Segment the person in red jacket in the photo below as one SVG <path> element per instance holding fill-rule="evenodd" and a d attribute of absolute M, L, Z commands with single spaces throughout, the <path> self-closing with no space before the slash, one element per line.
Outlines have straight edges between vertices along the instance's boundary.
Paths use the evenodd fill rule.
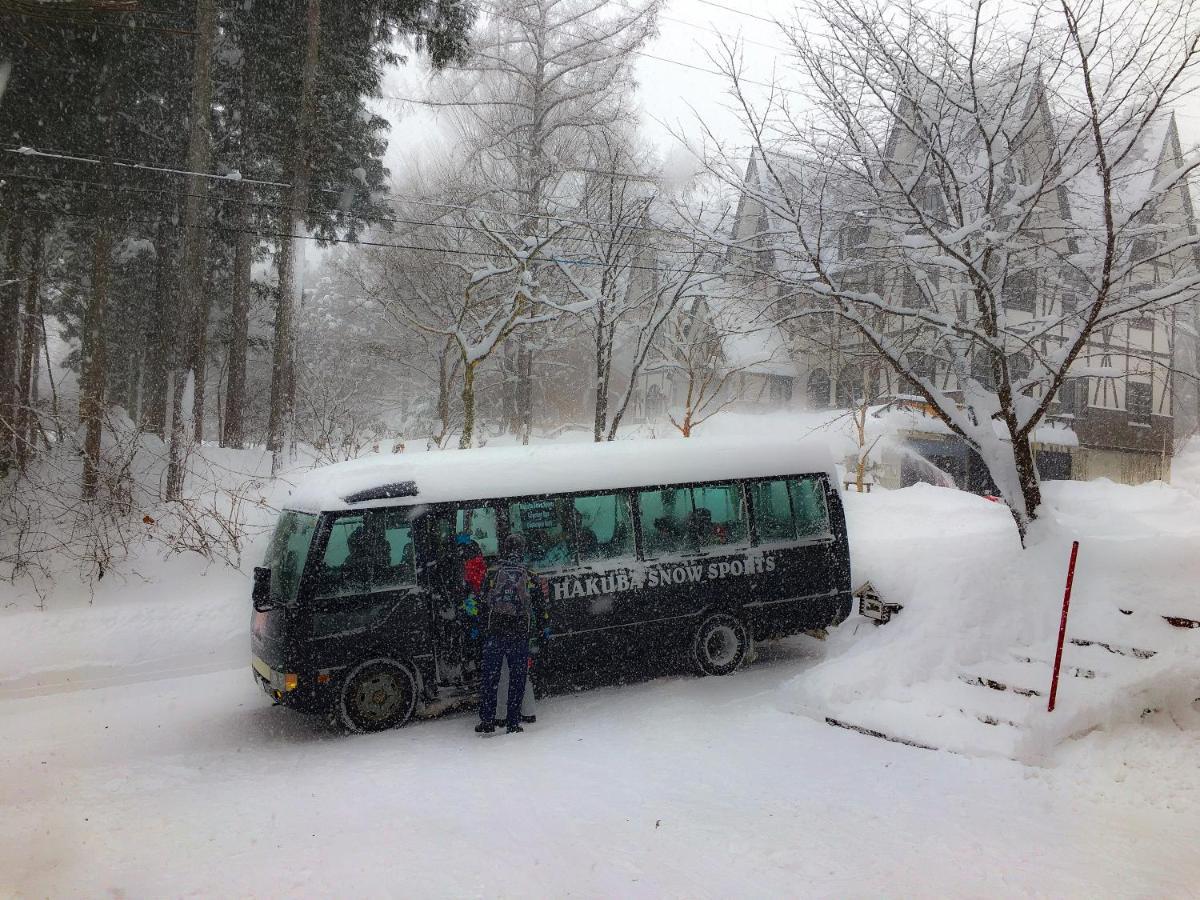
<path fill-rule="evenodd" d="M 457 535 L 455 542 L 460 551 L 462 562 L 462 578 L 464 591 L 462 607 L 464 612 L 473 619 L 478 616 L 478 598 L 482 592 L 487 573 L 487 564 L 479 544 L 466 532 Z"/>

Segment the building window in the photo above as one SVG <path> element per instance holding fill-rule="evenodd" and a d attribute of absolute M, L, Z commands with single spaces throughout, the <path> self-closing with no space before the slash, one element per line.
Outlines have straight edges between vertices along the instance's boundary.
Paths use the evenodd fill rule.
<path fill-rule="evenodd" d="M 1008 357 L 1008 363 L 1010 380 L 1013 386 L 1029 377 L 1031 369 L 1031 360 L 1025 355 L 1018 354 Z"/>
<path fill-rule="evenodd" d="M 645 401 L 645 418 L 648 420 L 654 420 L 659 418 L 664 414 L 665 408 L 661 390 L 658 384 L 651 384 L 647 391 Z"/>
<path fill-rule="evenodd" d="M 824 409 L 829 407 L 830 399 L 830 376 L 824 369 L 815 369 L 809 376 L 807 385 L 808 401 L 809 407 L 813 409 Z"/>
<path fill-rule="evenodd" d="M 792 397 L 793 380 L 790 376 L 768 375 L 768 381 L 769 397 L 771 402 L 775 404 L 785 404 L 790 402 Z"/>
<path fill-rule="evenodd" d="M 1008 309 L 1034 313 L 1036 304 L 1036 275 L 1034 271 L 1028 269 L 1008 274 L 1006 279 L 1004 292 L 1005 298 L 1005 304 Z"/>
<path fill-rule="evenodd" d="M 840 251 L 843 260 L 850 261 L 860 258 L 865 250 L 870 238 L 870 226 L 866 225 L 855 224 L 843 226 L 840 233 L 841 243 Z"/>
<path fill-rule="evenodd" d="M 1058 390 L 1059 413 L 1063 415 L 1072 415 L 1078 417 L 1086 406 L 1088 402 L 1087 391 L 1087 379 L 1082 377 L 1064 379 Z"/>
<path fill-rule="evenodd" d="M 994 391 L 996 387 L 992 356 L 989 351 L 976 350 L 972 358 L 972 377 L 985 389 Z"/>
<path fill-rule="evenodd" d="M 1146 424 L 1150 423 L 1152 408 L 1152 386 L 1148 383 L 1129 381 L 1126 386 L 1126 408 L 1131 422 Z"/>

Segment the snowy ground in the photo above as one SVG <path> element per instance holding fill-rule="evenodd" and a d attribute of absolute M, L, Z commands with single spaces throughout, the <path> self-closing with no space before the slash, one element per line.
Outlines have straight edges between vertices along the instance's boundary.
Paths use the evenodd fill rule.
<path fill-rule="evenodd" d="M 1190 611 L 1200 574 L 1200 453 L 1176 461 L 1177 486 L 1050 485 L 1045 526 L 1030 551 L 1019 551 L 1005 510 L 978 498 L 927 486 L 847 498 L 856 579 L 870 578 L 906 610 L 884 629 L 853 618 L 823 643 L 802 636 L 766 649 L 754 665 L 722 680 L 680 676 L 550 698 L 527 734 L 478 739 L 468 712 L 374 736 L 341 737 L 316 720 L 269 704 L 248 673 L 246 576 L 184 555 L 142 569 L 145 577 L 103 583 L 94 601 L 55 597 L 48 610 L 0 614 L 0 897 L 121 896 L 880 896 L 1193 896 L 1200 879 L 1200 728 L 1192 701 L 1200 634 L 1165 627 L 1156 605 Z M 1084 543 L 1072 633 L 1155 642 L 1158 660 L 1115 667 L 1082 694 L 1079 682 L 1066 688 L 1051 720 L 1033 703 L 1015 734 L 1040 747 L 1014 761 L 988 741 L 1010 732 L 962 719 L 960 696 L 1012 705 L 1015 698 L 964 685 L 956 676 L 1016 645 L 1034 646 L 1057 627 L 1065 542 L 1074 535 Z M 952 753 L 914 749 L 825 725 L 828 714 L 886 723 Z M 1142 700 L 1164 710 L 1141 719 Z"/>
<path fill-rule="evenodd" d="M 774 698 L 780 685 L 813 664 L 812 642 L 801 638 L 773 658 L 726 679 L 674 678 L 550 699 L 527 734 L 479 740 L 465 714 L 375 736 L 346 739 L 329 735 L 317 722 L 263 703 L 245 669 L 9 701 L 0 706 L 4 744 L 0 751 L 0 894 L 48 896 L 762 896 L 1188 895 L 1200 878 L 1200 861 L 1194 853 L 1200 808 L 1166 809 L 1112 783 L 1103 792 L 1068 770 L 1047 771 L 902 747 L 832 728 L 779 710 Z"/>

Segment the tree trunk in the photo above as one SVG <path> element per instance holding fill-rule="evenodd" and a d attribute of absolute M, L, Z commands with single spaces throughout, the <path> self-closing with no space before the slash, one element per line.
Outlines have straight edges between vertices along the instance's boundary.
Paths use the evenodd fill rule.
<path fill-rule="evenodd" d="M 450 428 L 451 407 L 449 354 L 445 347 L 437 357 L 438 373 L 437 415 L 439 420 L 438 431 L 433 435 L 434 443 L 440 448 L 447 439 Z"/>
<path fill-rule="evenodd" d="M 593 438 L 596 443 L 602 441 L 607 424 L 608 413 L 609 367 L 607 360 L 611 357 L 612 348 L 605 340 L 606 333 L 604 316 L 605 310 L 603 303 L 597 305 L 597 322 L 595 335 L 596 391 Z"/>
<path fill-rule="evenodd" d="M 211 61 L 215 24 L 215 0 L 196 0 L 196 21 L 188 145 L 186 169 L 194 174 L 186 176 L 182 223 L 183 248 L 174 365 L 174 383 L 172 393 L 172 414 L 166 494 L 168 501 L 181 499 L 183 483 L 183 454 L 187 436 L 182 414 L 182 397 L 194 335 L 204 281 L 202 270 L 206 258 L 207 232 L 200 223 L 205 210 L 208 180 L 199 173 L 207 173 L 211 159 Z"/>
<path fill-rule="evenodd" d="M 230 340 L 223 440 L 224 446 L 241 449 L 244 441 L 243 419 L 248 341 L 250 279 L 253 248 L 250 231 L 249 203 L 242 203 L 238 217 L 239 232 L 236 238 L 230 318 Z"/>
<path fill-rule="evenodd" d="M 166 438 L 167 372 L 172 351 L 174 331 L 170 323 L 172 310 L 176 307 L 172 281 L 172 272 L 175 248 L 174 231 L 165 216 L 158 224 L 155 239 L 156 264 L 155 275 L 155 300 L 151 313 L 144 363 L 140 425 L 143 430 Z"/>
<path fill-rule="evenodd" d="M 254 197 L 253 188 L 246 184 L 237 213 L 230 322 L 230 339 L 224 422 L 222 440 L 224 446 L 241 449 L 245 441 L 244 427 L 245 385 L 247 359 L 251 277 L 255 241 L 252 234 L 251 202 Z M 252 126 L 255 90 L 254 54 L 243 55 L 240 75 L 242 91 L 241 126 L 242 138 L 240 156 L 244 172 L 253 166 L 249 136 Z"/>
<path fill-rule="evenodd" d="M 519 366 L 520 350 L 519 341 L 501 348 L 498 361 L 501 375 L 501 425 L 504 431 L 515 435 L 520 432 L 520 405 L 518 401 L 519 387 Z"/>
<path fill-rule="evenodd" d="M 23 468 L 28 460 L 34 445 L 35 426 L 34 399 L 34 382 L 38 352 L 39 293 L 44 239 L 42 222 L 33 222 L 29 245 L 28 271 L 22 329 L 18 392 L 18 410 L 16 420 L 16 451 L 18 465 Z"/>
<path fill-rule="evenodd" d="M 48 344 L 48 331 L 46 327 L 44 310 L 39 313 L 39 329 L 47 374 L 48 381 L 51 393 L 51 419 L 55 426 L 57 442 L 61 445 L 64 439 L 62 419 L 59 414 L 59 406 L 57 390 L 55 385 L 53 367 Z"/>
<path fill-rule="evenodd" d="M 532 377 L 533 359 L 533 352 L 531 348 L 523 345 L 519 358 L 520 380 L 520 388 L 518 395 L 520 402 L 521 428 L 521 444 L 526 445 L 530 442 L 533 414 L 533 381 Z"/>
<path fill-rule="evenodd" d="M 0 275 L 0 475 L 4 474 L 16 457 L 17 386 L 16 381 L 20 312 L 21 282 L 19 277 L 23 232 L 21 225 L 23 221 L 22 210 L 19 204 L 8 224 L 4 268 Z"/>
<path fill-rule="evenodd" d="M 315 83 L 318 60 L 320 24 L 320 0 L 307 0 L 306 17 L 306 45 L 302 79 L 300 112 L 291 171 L 292 192 L 285 219 L 278 262 L 279 279 L 276 309 L 268 429 L 268 448 L 272 453 L 272 472 L 278 472 L 282 465 L 286 439 L 285 432 L 293 415 L 294 381 L 294 346 L 295 290 L 294 277 L 297 231 L 303 221 L 308 194 L 309 169 L 307 140 L 315 109 Z"/>
<path fill-rule="evenodd" d="M 191 365 L 194 375 L 193 410 L 193 442 L 198 444 L 203 441 L 206 403 L 206 387 L 208 347 L 207 342 L 209 321 L 211 313 L 212 297 L 214 289 L 212 269 L 210 266 L 203 288 L 192 333 L 191 356 Z"/>
<path fill-rule="evenodd" d="M 1017 510 L 1013 511 L 1021 540 L 1023 545 L 1028 524 L 1035 519 L 1042 499 L 1034 454 L 1028 437 L 1023 437 L 1013 441 L 1015 464 L 1022 496 L 1025 506 L 1025 517 L 1019 515 Z"/>
<path fill-rule="evenodd" d="M 475 393 L 474 382 L 476 362 L 470 361 L 465 361 L 464 378 L 461 396 L 462 400 L 464 417 L 463 428 L 459 443 L 459 449 L 469 449 L 472 445 L 475 422 Z"/>
<path fill-rule="evenodd" d="M 110 274 L 111 236 L 107 204 L 104 199 L 105 209 L 98 218 L 94 242 L 91 288 L 84 316 L 81 353 L 80 420 L 85 430 L 83 452 L 82 498 L 86 501 L 96 500 L 99 489 L 99 470 L 105 389 L 107 374 L 106 323 L 108 283 Z"/>

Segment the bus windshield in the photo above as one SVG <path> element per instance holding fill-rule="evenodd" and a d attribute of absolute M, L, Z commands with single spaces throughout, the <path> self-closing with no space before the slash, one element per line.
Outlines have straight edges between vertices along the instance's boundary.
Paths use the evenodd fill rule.
<path fill-rule="evenodd" d="M 304 569 L 317 521 L 316 515 L 284 510 L 280 517 L 269 547 L 264 565 L 271 570 L 270 591 L 270 603 L 277 605 L 289 605 L 295 602 L 301 574 Z"/>

